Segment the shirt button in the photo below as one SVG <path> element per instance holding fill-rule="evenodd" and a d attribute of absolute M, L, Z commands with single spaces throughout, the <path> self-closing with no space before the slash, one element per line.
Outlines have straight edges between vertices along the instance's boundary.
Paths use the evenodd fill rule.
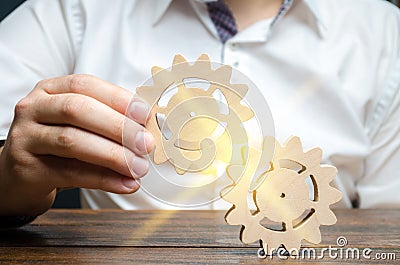
<path fill-rule="evenodd" d="M 236 61 L 232 64 L 235 68 L 239 67 L 239 63 L 240 62 Z"/>
<path fill-rule="evenodd" d="M 234 51 L 238 49 L 238 44 L 233 42 L 234 43 L 230 43 L 229 45 L 231 50 Z"/>

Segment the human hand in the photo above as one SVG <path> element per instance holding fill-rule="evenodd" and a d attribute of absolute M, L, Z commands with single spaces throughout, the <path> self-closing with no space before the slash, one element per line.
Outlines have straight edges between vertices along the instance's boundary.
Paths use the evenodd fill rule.
<path fill-rule="evenodd" d="M 138 190 L 139 186 L 136 180 L 144 176 L 148 170 L 149 164 L 145 156 L 153 149 L 153 138 L 141 124 L 145 124 L 150 108 L 139 98 L 133 98 L 133 93 L 95 77 L 86 75 L 73 75 L 40 81 L 32 91 L 15 106 L 15 114 L 6 143 L 1 152 L 0 161 L 0 215 L 39 215 L 49 209 L 53 203 L 58 189 L 76 187 L 101 190 L 121 194 L 133 193 Z M 131 137 L 125 137 L 125 151 L 122 145 L 123 130 L 130 132 Z M 132 99 L 134 101 L 127 119 L 124 114 Z M 129 170 L 128 162 L 133 172 Z"/>

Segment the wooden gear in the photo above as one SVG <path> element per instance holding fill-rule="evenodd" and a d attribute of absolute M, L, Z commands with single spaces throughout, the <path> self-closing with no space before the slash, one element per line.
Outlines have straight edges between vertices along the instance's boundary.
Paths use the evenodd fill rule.
<path fill-rule="evenodd" d="M 329 207 L 341 199 L 341 193 L 330 185 L 337 172 L 336 168 L 326 165 L 320 165 L 322 154 L 321 149 L 315 148 L 303 153 L 301 141 L 298 137 L 292 137 L 282 146 L 272 137 L 265 137 L 262 150 L 249 149 L 242 161 L 226 160 L 227 167 L 226 174 L 235 182 L 221 192 L 221 197 L 234 205 L 225 216 L 227 224 L 243 226 L 239 238 L 245 243 L 262 241 L 262 249 L 266 254 L 269 247 L 277 249 L 282 245 L 288 250 L 300 248 L 302 239 L 316 244 L 321 242 L 320 225 L 331 225 L 336 223 L 336 217 Z M 171 69 L 152 68 L 152 85 L 137 87 L 137 94 L 151 105 L 150 117 L 145 127 L 154 135 L 155 147 L 152 160 L 157 164 L 168 162 L 172 164 L 179 175 L 188 172 L 204 173 L 215 160 L 221 159 L 220 148 L 224 155 L 228 154 L 233 157 L 239 151 L 231 146 L 246 144 L 248 139 L 242 124 L 253 117 L 254 113 L 248 106 L 240 104 L 248 90 L 247 84 L 230 84 L 232 69 L 229 65 L 212 69 L 209 57 L 203 54 L 192 64 L 180 55 L 176 55 Z M 195 78 L 209 83 L 209 88 L 187 87 L 184 79 Z M 221 113 L 217 100 L 213 95 L 218 89 L 222 93 L 228 107 L 228 113 Z M 161 106 L 160 99 L 174 85 L 177 89 L 165 106 Z M 213 134 L 221 123 L 226 123 L 225 132 L 214 142 Z M 251 212 L 248 205 L 248 194 L 251 189 L 256 210 Z M 167 126 L 172 134 L 167 138 L 163 133 L 163 126 Z M 253 176 L 258 175 L 255 189 L 251 188 Z M 163 114 L 166 120 L 160 124 L 157 114 Z M 279 224 L 280 228 L 272 227 L 270 223 Z M 309 185 L 312 186 L 312 196 L 310 196 Z"/>
<path fill-rule="evenodd" d="M 219 124 L 224 123 L 228 124 L 226 130 L 233 134 L 238 130 L 230 128 L 234 122 L 236 129 L 240 127 L 241 122 L 249 120 L 254 114 L 250 108 L 240 103 L 249 88 L 244 84 L 230 84 L 232 68 L 226 65 L 213 70 L 208 55 L 202 54 L 194 64 L 188 63 L 184 57 L 180 55 L 175 56 L 171 69 L 163 69 L 159 67 L 152 67 L 152 73 L 153 85 L 137 87 L 136 93 L 151 105 L 151 111 L 146 127 L 154 135 L 155 145 L 155 150 L 153 154 L 153 160 L 157 165 L 168 161 L 174 166 L 177 173 L 182 174 L 188 171 L 193 172 L 200 172 L 208 168 L 218 155 L 216 143 L 210 139 Z M 216 90 L 220 90 L 225 98 L 230 112 L 226 115 L 220 113 L 218 102 L 213 95 Z M 184 80 L 190 78 L 197 78 L 210 84 L 209 88 L 205 90 L 200 88 L 192 87 L 186 87 Z M 164 93 L 174 85 L 177 87 L 177 91 L 169 100 L 166 106 L 160 106 L 159 102 Z M 168 126 L 172 136 L 168 139 L 162 132 L 163 126 Z M 165 115 L 165 121 L 162 126 L 157 118 L 157 114 Z M 234 139 L 234 141 L 246 141 L 241 133 L 240 139 Z"/>
<path fill-rule="evenodd" d="M 220 194 L 224 199 L 233 204 L 225 218 L 227 223 L 233 225 L 242 225 L 240 238 L 243 243 L 251 243 L 261 240 L 264 254 L 268 253 L 268 248 L 277 250 L 282 244 L 288 250 L 300 248 L 303 239 L 311 243 L 318 244 L 321 240 L 320 225 L 334 225 L 337 220 L 329 206 L 341 199 L 341 192 L 329 185 L 338 171 L 335 167 L 327 165 L 320 165 L 322 154 L 321 149 L 315 148 L 303 153 L 301 141 L 298 137 L 291 137 L 282 147 L 273 137 L 267 137 L 264 141 L 262 154 L 254 149 L 249 150 L 249 157 L 253 157 L 252 162 L 245 168 L 241 165 L 231 165 L 226 172 L 234 179 L 240 180 Z M 247 197 L 253 176 L 257 171 L 262 172 L 259 178 L 257 187 L 253 191 L 253 201 L 257 208 L 254 213 L 249 209 Z M 312 180 L 313 195 L 310 199 L 309 188 L 306 182 L 307 177 Z M 271 223 L 278 223 L 282 225 L 278 228 L 270 227 Z"/>

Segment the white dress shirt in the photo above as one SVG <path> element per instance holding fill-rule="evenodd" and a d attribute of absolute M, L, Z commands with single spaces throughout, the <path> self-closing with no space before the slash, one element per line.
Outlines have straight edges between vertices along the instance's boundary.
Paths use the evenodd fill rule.
<path fill-rule="evenodd" d="M 30 0 L 25 3 L 0 24 L 0 139 L 6 139 L 13 116 L 14 105 L 32 89 L 38 80 L 75 73 L 92 74 L 133 91 L 151 76 L 151 66 L 169 67 L 175 54 L 182 54 L 192 62 L 202 53 L 208 53 L 213 61 L 231 65 L 251 78 L 263 94 L 272 111 L 277 138 L 282 142 L 293 134 L 302 138 L 304 148 L 319 146 L 323 149 L 323 160 L 336 166 L 339 172 L 334 184 L 343 192 L 343 199 L 337 206 L 350 207 L 355 204 L 363 208 L 374 207 L 400 207 L 400 11 L 395 7 L 381 0 L 295 0 L 288 12 L 271 27 L 271 20 L 261 21 L 244 30 L 222 45 L 204 3 L 190 0 L 114 0 Z M 156 200 L 142 191 L 129 195 L 118 195 L 92 190 L 82 190 L 84 205 L 93 208 L 119 207 L 129 209 L 173 208 Z M 203 209 L 216 209 L 229 207 L 220 200 L 199 208 Z M 176 196 L 161 188 L 165 196 Z"/>

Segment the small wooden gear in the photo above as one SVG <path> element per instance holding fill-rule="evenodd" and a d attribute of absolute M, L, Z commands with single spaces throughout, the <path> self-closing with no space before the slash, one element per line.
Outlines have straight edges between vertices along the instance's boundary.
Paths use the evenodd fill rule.
<path fill-rule="evenodd" d="M 256 150 L 249 150 L 249 157 L 254 157 L 253 162 L 245 168 L 241 165 L 231 165 L 226 172 L 234 179 L 240 180 L 221 194 L 222 198 L 233 204 L 225 218 L 227 223 L 233 225 L 242 225 L 240 238 L 243 243 L 251 243 L 261 240 L 263 249 L 258 253 L 268 254 L 268 249 L 278 249 L 282 244 L 287 250 L 300 249 L 302 239 L 317 245 L 321 240 L 320 225 L 334 225 L 337 220 L 334 214 L 330 209 L 330 205 L 341 200 L 341 193 L 329 184 L 334 178 L 337 172 L 335 167 L 327 165 L 320 165 L 322 154 L 321 149 L 315 148 L 303 153 L 301 141 L 298 137 L 291 137 L 282 147 L 273 137 L 267 137 L 264 141 L 262 154 Z M 248 193 L 255 172 L 261 172 L 257 187 L 252 191 L 253 201 L 257 209 L 253 213 L 248 206 Z M 312 186 L 311 196 L 309 190 Z M 307 179 L 311 182 L 307 185 Z"/>

